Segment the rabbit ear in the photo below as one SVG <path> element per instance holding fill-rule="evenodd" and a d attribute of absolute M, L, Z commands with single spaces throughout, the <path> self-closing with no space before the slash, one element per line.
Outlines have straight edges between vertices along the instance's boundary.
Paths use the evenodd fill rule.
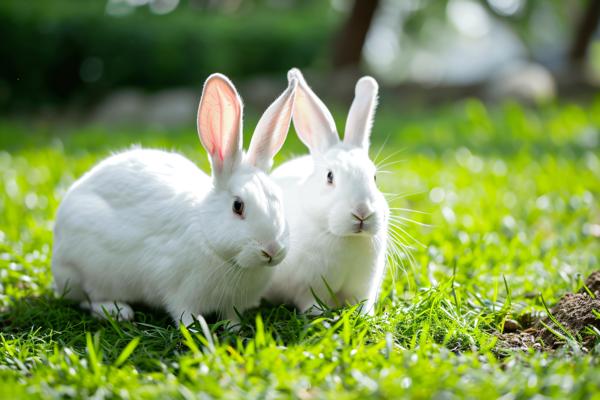
<path fill-rule="evenodd" d="M 369 146 L 369 142 L 373 120 L 377 103 L 378 85 L 373 77 L 365 76 L 358 81 L 355 88 L 355 97 L 351 106 L 347 119 L 344 137 L 344 143 L 361 147 L 368 150 Z"/>
<path fill-rule="evenodd" d="M 280 150 L 287 136 L 291 120 L 297 84 L 297 78 L 290 81 L 287 89 L 267 109 L 259 121 L 252 137 L 247 156 L 248 162 L 253 165 L 266 171 L 270 170 L 273 160 L 274 155 Z"/>
<path fill-rule="evenodd" d="M 294 126 L 298 135 L 305 145 L 309 148 L 311 152 L 322 152 L 339 142 L 339 138 L 332 115 L 323 103 L 308 86 L 301 73 L 298 69 L 294 68 L 288 72 L 288 80 L 297 79 L 298 85 L 293 112 L 293 120 Z"/>
<path fill-rule="evenodd" d="M 212 167 L 213 175 L 216 184 L 220 185 L 227 181 L 236 167 L 240 164 L 242 152 L 242 102 L 235 88 L 228 78 L 221 74 L 212 74 L 205 83 L 198 110 L 197 121 L 198 134 L 203 145 L 208 152 Z"/>

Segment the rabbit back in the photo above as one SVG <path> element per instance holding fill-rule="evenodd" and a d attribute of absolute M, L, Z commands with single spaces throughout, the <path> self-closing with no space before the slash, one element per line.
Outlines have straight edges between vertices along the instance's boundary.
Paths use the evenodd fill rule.
<path fill-rule="evenodd" d="M 53 265 L 58 292 L 77 289 L 78 282 L 87 296 L 109 300 L 138 301 L 160 306 L 170 290 L 168 283 L 182 278 L 191 271 L 180 270 L 187 263 L 186 247 L 190 246 L 189 239 L 201 242 L 200 237 L 190 238 L 184 234 L 195 205 L 201 202 L 211 188 L 211 179 L 186 158 L 178 154 L 155 150 L 135 149 L 111 156 L 100 163 L 73 185 L 66 195 L 58 210 L 55 226 Z M 82 297 L 82 292 L 75 290 L 72 294 L 66 293 L 67 297 Z M 60 278 L 64 275 L 70 276 L 71 283 Z M 197 245 L 194 254 L 203 248 Z"/>

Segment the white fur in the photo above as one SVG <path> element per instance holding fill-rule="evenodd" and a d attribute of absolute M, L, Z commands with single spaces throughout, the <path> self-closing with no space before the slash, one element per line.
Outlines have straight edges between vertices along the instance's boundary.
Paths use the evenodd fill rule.
<path fill-rule="evenodd" d="M 347 133 L 341 143 L 329 111 L 307 85 L 299 71 L 294 69 L 287 76 L 299 80 L 293 114 L 293 121 L 299 136 L 311 151 L 311 155 L 298 158 L 285 163 L 272 173 L 272 177 L 283 189 L 286 218 L 290 227 L 290 251 L 275 273 L 266 295 L 267 299 L 276 302 L 292 303 L 304 312 L 316 304 L 315 294 L 330 307 L 365 301 L 362 311 L 372 313 L 384 273 L 389 209 L 385 198 L 377 188 L 374 177 L 376 168 L 368 156 L 369 136 L 376 103 L 377 86 L 373 78 L 363 78 L 357 83 L 356 96 L 348 116 Z M 371 213 L 360 230 L 360 223 L 353 213 L 363 216 Z M 333 171 L 334 183 L 327 182 L 328 171 Z"/>
<path fill-rule="evenodd" d="M 237 322 L 236 310 L 240 312 L 257 304 L 277 264 L 285 257 L 288 243 L 288 231 L 284 217 L 280 190 L 263 170 L 246 160 L 241 148 L 241 103 L 233 86 L 224 76 L 215 74 L 207 80 L 200 105 L 199 120 L 209 113 L 209 119 L 204 121 L 199 133 L 203 142 L 210 141 L 211 149 L 207 147 L 213 168 L 213 178 L 205 174 L 193 163 L 179 154 L 157 150 L 135 149 L 116 154 L 104 160 L 73 184 L 59 207 L 55 224 L 52 269 L 58 294 L 80 302 L 96 316 L 110 314 L 119 319 L 132 319 L 133 312 L 127 303 L 139 302 L 166 309 L 176 322 L 191 323 L 195 316 L 217 311 L 224 317 Z M 291 83 L 282 97 L 286 99 L 278 112 L 272 112 L 264 118 L 279 120 L 277 124 L 289 127 L 287 108 L 293 106 L 295 82 Z M 254 158 L 258 164 L 267 165 L 279 147 L 274 147 Z M 246 204 L 243 218 L 232 211 L 232 202 L 237 195 Z M 260 136 L 271 134 L 287 135 L 287 128 L 272 132 L 254 132 Z M 263 252 L 272 254 L 268 259 Z"/>

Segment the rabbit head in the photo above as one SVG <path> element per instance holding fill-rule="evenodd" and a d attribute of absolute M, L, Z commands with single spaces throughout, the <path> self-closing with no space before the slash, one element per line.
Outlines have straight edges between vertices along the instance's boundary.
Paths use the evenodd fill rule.
<path fill-rule="evenodd" d="M 212 167 L 213 189 L 203 210 L 216 222 L 207 228 L 205 239 L 208 246 L 225 262 L 234 263 L 243 268 L 277 265 L 285 257 L 288 241 L 288 231 L 283 210 L 282 195 L 278 186 L 274 184 L 267 174 L 272 164 L 272 159 L 284 143 L 289 128 L 297 83 L 297 79 L 291 79 L 288 87 L 283 94 L 270 105 L 259 121 L 252 137 L 248 152 L 244 153 L 242 147 L 242 102 L 233 84 L 222 74 L 213 74 L 206 81 L 198 109 L 197 124 L 200 140 L 207 152 Z"/>
<path fill-rule="evenodd" d="M 386 200 L 376 185 L 376 167 L 368 155 L 370 134 L 377 100 L 378 86 L 372 77 L 363 77 L 356 83 L 355 96 L 349 112 L 343 142 L 339 137 L 332 115 L 323 103 L 308 86 L 299 70 L 293 68 L 288 74 L 289 81 L 298 80 L 298 85 L 293 111 L 293 120 L 295 129 L 302 142 L 309 148 L 313 161 L 313 169 L 304 183 L 307 190 L 302 191 L 305 195 L 306 212 L 332 234 L 338 236 L 363 235 L 372 236 L 386 228 L 389 210 Z"/>

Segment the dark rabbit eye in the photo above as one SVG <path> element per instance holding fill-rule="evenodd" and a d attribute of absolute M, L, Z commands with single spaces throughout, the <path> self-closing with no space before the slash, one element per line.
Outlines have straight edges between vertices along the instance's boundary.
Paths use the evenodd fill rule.
<path fill-rule="evenodd" d="M 332 171 L 328 171 L 327 176 L 327 181 L 329 185 L 333 184 L 333 180 L 334 178 L 333 173 Z"/>
<path fill-rule="evenodd" d="M 240 216 L 242 216 L 244 211 L 244 203 L 240 198 L 236 197 L 233 202 L 232 209 L 232 211 L 236 214 Z"/>
<path fill-rule="evenodd" d="M 374 181 L 377 182 L 377 175 L 374 175 Z"/>

